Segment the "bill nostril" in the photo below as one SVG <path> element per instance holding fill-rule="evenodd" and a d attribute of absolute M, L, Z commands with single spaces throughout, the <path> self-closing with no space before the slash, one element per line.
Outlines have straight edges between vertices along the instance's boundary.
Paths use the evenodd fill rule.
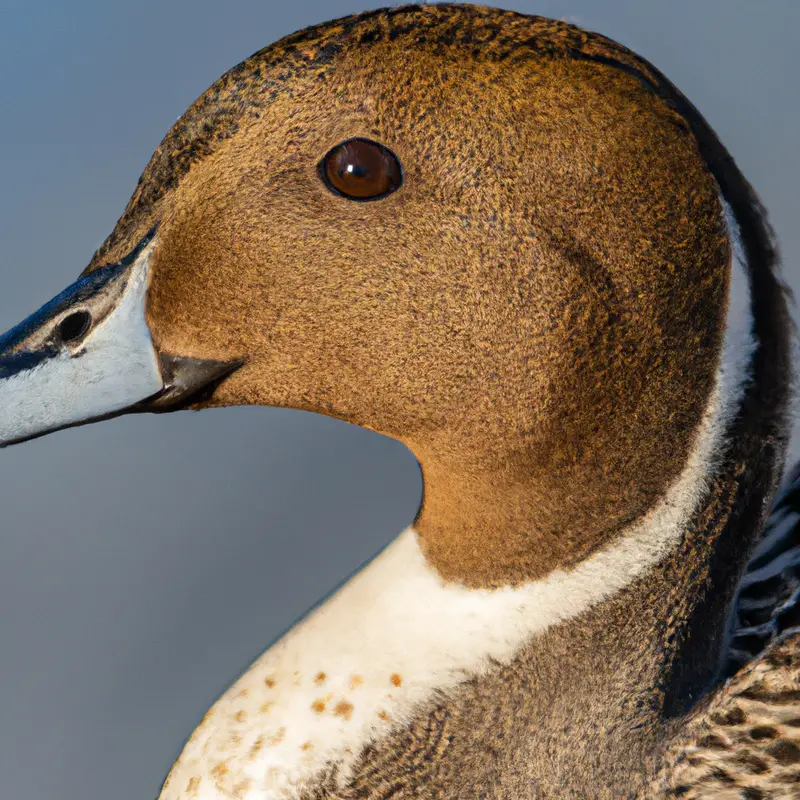
<path fill-rule="evenodd" d="M 83 337 L 90 327 L 92 319 L 90 312 L 83 310 L 79 310 L 63 318 L 58 324 L 56 328 L 57 337 L 60 342 L 66 344 L 71 344 Z"/>

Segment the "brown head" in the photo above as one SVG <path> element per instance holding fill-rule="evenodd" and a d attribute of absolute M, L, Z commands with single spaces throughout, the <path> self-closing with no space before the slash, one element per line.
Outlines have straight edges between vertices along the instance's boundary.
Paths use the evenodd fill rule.
<path fill-rule="evenodd" d="M 615 44 L 562 23 L 479 7 L 442 5 L 371 12 L 303 31 L 261 51 L 229 72 L 193 104 L 156 150 L 121 220 L 86 272 L 123 260 L 157 225 L 146 266 L 146 320 L 163 375 L 166 354 L 180 365 L 202 365 L 177 398 L 150 400 L 162 408 L 254 404 L 298 408 L 331 415 L 402 440 L 420 460 L 426 493 L 416 524 L 429 558 L 444 577 L 477 586 L 519 582 L 577 562 L 649 512 L 684 468 L 715 384 L 727 305 L 731 252 L 718 186 L 691 126 L 647 64 Z M 80 302 L 67 301 L 0 343 L 16 358 L 32 350 L 31 337 Z M 325 155 L 352 138 L 379 144 L 354 144 L 325 164 Z M 0 441 L 25 438 L 31 430 L 17 434 L 0 426 Z"/>

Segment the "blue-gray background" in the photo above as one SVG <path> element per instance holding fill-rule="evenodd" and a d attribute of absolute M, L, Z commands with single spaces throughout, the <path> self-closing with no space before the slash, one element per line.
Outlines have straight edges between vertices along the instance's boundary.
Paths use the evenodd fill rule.
<path fill-rule="evenodd" d="M 400 444 L 332 420 L 294 412 L 262 409 L 234 409 L 202 413 L 127 418 L 62 433 L 0 453 L 0 790 L 3 800 L 139 800 L 152 798 L 185 737 L 217 694 L 287 625 L 413 519 L 422 488 L 414 460 Z M 269 42 L 306 25 L 379 5 L 352 1 L 270 3 L 263 0 L 139 0 L 131 3 L 83 0 L 5 0 L 0 16 L 0 331 L 9 327 L 73 280 L 119 216 L 146 161 L 170 125 L 219 74 Z M 800 57 L 796 45 L 800 6 L 797 0 L 650 0 L 507 0 L 506 7 L 566 19 L 614 37 L 653 61 L 693 100 L 713 125 L 765 202 L 782 244 L 785 277 L 800 290 L 800 227 L 797 213 Z"/>

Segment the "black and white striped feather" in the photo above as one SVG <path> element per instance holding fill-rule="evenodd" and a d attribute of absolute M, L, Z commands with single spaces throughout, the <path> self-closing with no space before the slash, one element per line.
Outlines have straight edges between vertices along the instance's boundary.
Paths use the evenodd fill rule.
<path fill-rule="evenodd" d="M 730 677 L 765 650 L 778 636 L 791 629 L 800 626 L 800 462 L 790 472 L 742 578 L 735 602 L 731 623 L 731 635 L 724 671 L 724 678 Z"/>

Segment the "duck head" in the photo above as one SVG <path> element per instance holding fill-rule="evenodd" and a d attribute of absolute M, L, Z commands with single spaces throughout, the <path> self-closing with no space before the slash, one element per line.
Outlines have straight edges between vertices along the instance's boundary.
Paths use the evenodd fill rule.
<path fill-rule="evenodd" d="M 665 96 L 647 65 L 598 36 L 591 41 L 571 26 L 487 9 L 442 5 L 370 13 L 304 31 L 267 48 L 227 73 L 191 106 L 160 144 L 120 220 L 79 281 L 0 340 L 0 439 L 5 444 L 120 413 L 248 404 L 297 408 L 330 415 L 402 440 L 421 463 L 426 494 L 415 526 L 429 560 L 445 578 L 482 586 L 521 582 L 576 563 L 647 513 L 683 471 L 716 387 L 728 302 L 731 244 L 717 182 L 686 118 Z"/>

